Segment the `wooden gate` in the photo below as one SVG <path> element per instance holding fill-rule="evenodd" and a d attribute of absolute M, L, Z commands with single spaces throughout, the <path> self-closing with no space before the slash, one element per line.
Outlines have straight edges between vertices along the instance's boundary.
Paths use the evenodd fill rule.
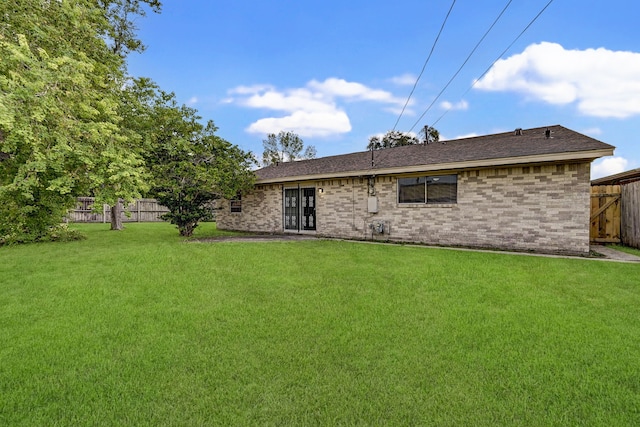
<path fill-rule="evenodd" d="M 640 249 L 640 180 L 633 182 L 624 184 L 621 188 L 622 195 L 621 222 L 621 232 L 622 244 L 632 247 Z"/>
<path fill-rule="evenodd" d="M 591 192 L 590 241 L 593 243 L 620 243 L 621 217 L 621 189 L 619 185 L 604 185 L 602 186 L 591 186 Z"/>

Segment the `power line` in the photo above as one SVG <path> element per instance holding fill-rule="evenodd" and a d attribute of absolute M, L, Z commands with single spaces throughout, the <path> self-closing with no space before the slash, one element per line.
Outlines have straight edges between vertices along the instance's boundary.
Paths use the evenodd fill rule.
<path fill-rule="evenodd" d="M 542 9 L 529 23 L 522 31 L 508 46 L 491 64 L 472 84 L 462 95 L 460 98 L 462 99 L 491 69 L 495 64 L 499 60 L 500 60 L 505 53 L 511 49 L 511 48 L 520 38 L 533 24 L 544 12 L 553 2 L 555 0 L 550 0 Z M 431 125 L 434 126 L 452 109 L 449 108 Z"/>
<path fill-rule="evenodd" d="M 415 90 L 420 79 L 423 74 L 428 63 L 434 51 L 436 45 L 442 33 L 446 23 L 449 17 L 456 2 L 456 0 L 453 0 L 448 12 L 444 20 L 437 36 L 432 46 L 429 54 L 425 62 L 419 75 L 416 80 L 410 93 L 394 125 L 393 130 L 395 130 Z"/>
<path fill-rule="evenodd" d="M 414 124 L 409 131 L 410 133 L 433 106 L 440 97 L 458 75 L 465 66 L 475 52 L 500 19 L 509 7 L 513 0 L 509 0 L 500 13 L 469 54 L 465 60 L 455 73 L 439 93 L 432 102 Z"/>

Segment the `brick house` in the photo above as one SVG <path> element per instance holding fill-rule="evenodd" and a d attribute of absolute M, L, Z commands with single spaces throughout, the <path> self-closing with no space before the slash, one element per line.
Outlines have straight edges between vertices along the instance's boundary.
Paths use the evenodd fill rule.
<path fill-rule="evenodd" d="M 319 236 L 370 240 L 415 242 L 436 245 L 457 246 L 554 253 L 589 254 L 590 164 L 594 159 L 613 154 L 614 147 L 561 126 L 552 126 L 435 143 L 348 154 L 272 165 L 256 171 L 257 178 L 255 188 L 237 200 L 222 200 L 217 215 L 218 229 L 271 233 L 307 233 Z"/>

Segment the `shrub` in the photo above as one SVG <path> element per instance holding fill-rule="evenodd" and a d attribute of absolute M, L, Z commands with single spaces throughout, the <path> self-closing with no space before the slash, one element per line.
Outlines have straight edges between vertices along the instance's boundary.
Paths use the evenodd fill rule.
<path fill-rule="evenodd" d="M 0 237 L 0 246 L 40 242 L 62 242 L 82 240 L 86 238 L 86 236 L 77 230 L 70 229 L 67 224 L 57 224 L 59 225 L 49 227 L 45 233 L 29 233 L 28 230 L 22 230 L 17 227 L 13 227 L 8 230 L 2 230 L 5 232 Z"/>

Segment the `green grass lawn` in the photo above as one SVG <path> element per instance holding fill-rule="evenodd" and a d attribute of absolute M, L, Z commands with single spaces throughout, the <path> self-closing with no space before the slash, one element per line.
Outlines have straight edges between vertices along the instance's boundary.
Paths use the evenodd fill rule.
<path fill-rule="evenodd" d="M 110 232 L 107 225 L 75 225 L 89 236 L 85 241 L 0 247 L 0 426 L 86 425 L 280 425 L 613 426 L 640 426 L 640 265 L 576 259 L 559 259 L 336 241 L 186 243 L 169 224 L 131 224 L 122 232 Z M 201 237 L 218 233 L 211 223 L 196 229 Z"/>

